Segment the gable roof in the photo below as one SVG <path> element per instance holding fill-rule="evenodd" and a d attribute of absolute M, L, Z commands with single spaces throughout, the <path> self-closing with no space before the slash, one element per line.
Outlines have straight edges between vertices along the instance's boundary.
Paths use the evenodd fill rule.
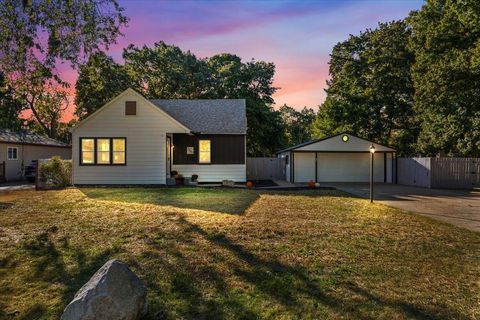
<path fill-rule="evenodd" d="M 246 112 L 246 105 L 244 99 L 157 99 L 149 101 L 167 113 L 188 128 L 193 132 L 205 134 L 246 134 L 247 129 Z"/>
<path fill-rule="evenodd" d="M 375 142 L 364 139 L 354 135 L 347 132 L 343 132 L 338 134 L 337 134 L 317 139 L 298 144 L 282 150 L 281 150 L 275 153 L 278 154 L 285 152 L 290 151 L 304 147 L 309 145 L 327 140 L 343 135 L 347 135 L 364 141 L 370 143 L 372 143 L 378 147 L 382 147 L 383 151 L 389 151 L 393 152 L 397 151 L 395 149 L 385 145 L 379 144 Z M 332 150 L 333 153 L 337 150 Z M 367 151 L 369 150 L 364 150 Z"/>
<path fill-rule="evenodd" d="M 0 142 L 7 143 L 17 144 L 21 144 L 40 145 L 45 146 L 66 147 L 70 147 L 69 145 L 63 142 L 47 137 L 26 131 L 15 131 L 8 129 L 4 129 L 0 128 Z"/>
<path fill-rule="evenodd" d="M 95 116 L 99 114 L 110 105 L 127 94 L 135 94 L 141 99 L 146 102 L 147 105 L 156 110 L 184 129 L 186 131 L 190 133 L 191 129 L 187 127 L 162 109 L 155 105 L 149 100 L 148 100 L 141 94 L 131 88 L 128 88 L 106 103 L 101 107 L 84 119 L 76 124 L 71 130 L 72 133 L 74 131 L 78 128 L 95 117 Z"/>

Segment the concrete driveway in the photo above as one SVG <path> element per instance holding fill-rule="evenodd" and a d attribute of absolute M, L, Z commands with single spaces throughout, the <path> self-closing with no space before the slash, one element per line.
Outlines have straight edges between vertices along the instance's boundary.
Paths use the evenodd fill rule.
<path fill-rule="evenodd" d="M 374 193 L 374 200 L 394 207 L 417 213 L 475 231 L 480 232 L 480 190 L 454 190 L 430 189 L 399 185 L 391 184 L 375 184 Z M 363 198 L 369 198 L 369 184 L 361 183 L 328 183 L 338 189 Z"/>
<path fill-rule="evenodd" d="M 4 192 L 8 192 L 21 190 L 25 190 L 34 189 L 35 187 L 34 183 L 30 183 L 23 181 L 19 181 L 17 182 L 1 183 L 0 186 L 0 193 Z"/>

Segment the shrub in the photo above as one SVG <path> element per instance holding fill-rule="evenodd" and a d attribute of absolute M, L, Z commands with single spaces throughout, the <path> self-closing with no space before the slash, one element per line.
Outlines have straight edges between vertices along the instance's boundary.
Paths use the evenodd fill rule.
<path fill-rule="evenodd" d="M 193 174 L 191 177 L 191 181 L 194 182 L 196 182 L 198 179 L 198 175 L 197 174 Z"/>
<path fill-rule="evenodd" d="M 45 162 L 41 163 L 39 170 L 39 178 L 40 182 L 49 186 L 54 187 L 60 188 L 68 186 L 72 184 L 72 162 L 69 160 L 63 160 L 59 157 L 55 156 Z"/>

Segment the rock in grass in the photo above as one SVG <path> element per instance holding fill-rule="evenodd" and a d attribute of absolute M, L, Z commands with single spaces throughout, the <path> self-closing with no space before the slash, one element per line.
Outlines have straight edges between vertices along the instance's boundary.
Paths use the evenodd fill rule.
<path fill-rule="evenodd" d="M 67 305 L 61 318 L 63 320 L 91 320 L 95 319 L 110 320 L 134 320 L 138 319 L 146 313 L 147 306 L 146 297 L 146 287 L 138 277 L 129 269 L 127 265 L 117 260 L 110 260 L 101 267 L 92 277 L 76 294 L 73 300 Z"/>

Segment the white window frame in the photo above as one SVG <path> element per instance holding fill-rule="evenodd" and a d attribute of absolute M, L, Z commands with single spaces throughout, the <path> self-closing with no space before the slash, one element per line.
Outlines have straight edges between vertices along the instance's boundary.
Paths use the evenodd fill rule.
<path fill-rule="evenodd" d="M 18 160 L 18 149 L 19 149 L 18 147 L 8 146 L 7 147 L 7 160 L 13 161 Z M 16 157 L 14 158 L 10 158 L 10 149 L 15 149 L 16 151 L 15 153 Z"/>

